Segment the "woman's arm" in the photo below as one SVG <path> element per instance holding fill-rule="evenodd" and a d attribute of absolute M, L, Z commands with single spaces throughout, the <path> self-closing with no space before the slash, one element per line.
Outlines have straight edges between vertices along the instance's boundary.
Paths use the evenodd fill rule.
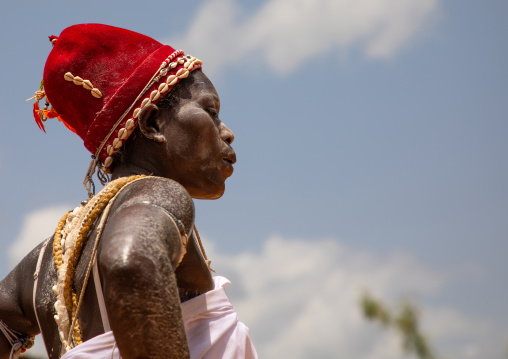
<path fill-rule="evenodd" d="M 160 207 L 145 203 L 140 203 L 122 207 L 109 218 L 99 247 L 99 263 L 105 300 L 111 327 L 123 358 L 189 358 L 189 352 L 181 313 L 180 302 L 174 272 L 182 253 L 180 232 L 171 216 Z"/>
<path fill-rule="evenodd" d="M 11 329 L 25 336 L 34 336 L 40 333 L 33 309 L 32 303 L 33 283 L 34 281 L 33 276 L 38 258 L 42 245 L 42 243 L 34 249 L 0 282 L 0 319 Z M 0 332 L 0 359 L 8 358 L 11 351 L 12 347 L 8 340 L 2 332 Z"/>

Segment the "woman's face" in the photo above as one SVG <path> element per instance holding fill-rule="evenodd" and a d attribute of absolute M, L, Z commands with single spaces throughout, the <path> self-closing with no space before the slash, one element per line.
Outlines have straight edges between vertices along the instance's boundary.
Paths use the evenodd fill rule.
<path fill-rule="evenodd" d="M 197 71 L 191 79 L 186 79 L 194 81 L 189 85 L 189 91 L 184 94 L 177 105 L 166 111 L 167 118 L 161 131 L 166 137 L 165 147 L 168 159 L 165 176 L 174 180 L 183 185 L 193 198 L 204 199 L 215 199 L 221 197 L 225 189 L 225 181 L 233 172 L 233 165 L 236 161 L 236 155 L 230 144 L 234 141 L 234 135 L 224 123 L 219 120 L 220 99 L 211 81 L 201 71 Z"/>

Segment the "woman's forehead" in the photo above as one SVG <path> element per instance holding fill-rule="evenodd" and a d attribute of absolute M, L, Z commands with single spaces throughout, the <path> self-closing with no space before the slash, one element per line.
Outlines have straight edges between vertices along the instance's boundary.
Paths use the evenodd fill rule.
<path fill-rule="evenodd" d="M 215 102 L 220 102 L 219 96 L 215 88 L 212 83 L 207 76 L 200 71 L 199 70 L 193 78 L 193 82 L 190 87 L 191 92 L 193 98 L 198 97 L 211 100 Z"/>

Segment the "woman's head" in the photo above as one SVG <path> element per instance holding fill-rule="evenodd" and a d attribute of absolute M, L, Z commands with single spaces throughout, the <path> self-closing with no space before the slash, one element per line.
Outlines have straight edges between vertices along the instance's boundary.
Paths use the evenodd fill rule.
<path fill-rule="evenodd" d="M 224 193 L 226 179 L 232 174 L 236 156 L 231 146 L 235 136 L 219 118 L 220 104 L 219 96 L 210 80 L 200 71 L 196 71 L 176 86 L 173 91 L 157 104 L 148 106 L 141 111 L 138 118 L 139 124 L 133 137 L 129 139 L 117 160 L 113 172 L 114 177 L 141 171 L 173 179 L 183 185 L 194 198 L 213 199 L 220 197 Z"/>

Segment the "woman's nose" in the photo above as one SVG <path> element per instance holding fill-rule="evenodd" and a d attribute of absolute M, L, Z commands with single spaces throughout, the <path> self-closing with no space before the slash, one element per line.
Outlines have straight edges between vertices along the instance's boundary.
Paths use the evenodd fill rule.
<path fill-rule="evenodd" d="M 233 143 L 235 137 L 233 132 L 223 123 L 221 123 L 220 131 L 220 135 L 223 140 L 229 145 Z"/>

